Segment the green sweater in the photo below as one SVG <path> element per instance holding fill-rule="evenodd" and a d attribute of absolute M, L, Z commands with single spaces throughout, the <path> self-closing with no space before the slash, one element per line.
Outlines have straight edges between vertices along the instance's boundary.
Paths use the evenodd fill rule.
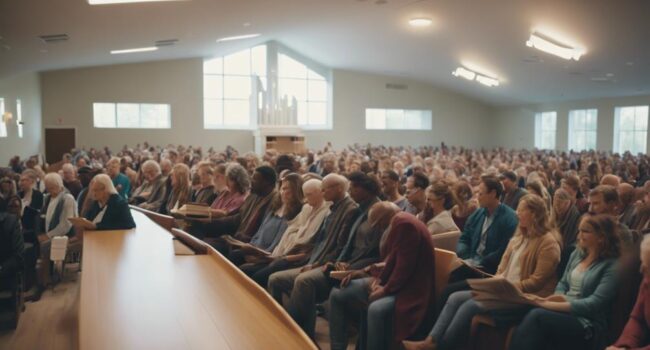
<path fill-rule="evenodd" d="M 585 328 L 592 327 L 597 332 L 601 332 L 606 330 L 609 316 L 611 312 L 612 304 L 616 296 L 618 279 L 617 272 L 617 265 L 618 263 L 616 258 L 610 258 L 608 259 L 600 259 L 595 262 L 585 271 L 581 291 L 580 297 L 570 301 L 571 314 L 578 318 Z M 572 272 L 576 267 L 586 256 L 583 250 L 578 248 L 571 255 L 564 273 L 555 290 L 555 294 L 566 294 L 570 288 L 569 280 Z"/>

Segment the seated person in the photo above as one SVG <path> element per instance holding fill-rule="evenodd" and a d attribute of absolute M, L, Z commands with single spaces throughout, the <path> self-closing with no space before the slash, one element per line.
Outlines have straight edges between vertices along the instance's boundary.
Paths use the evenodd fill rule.
<path fill-rule="evenodd" d="M 464 263 L 451 272 L 448 285 L 445 289 L 438 303 L 440 307 L 445 304 L 448 298 L 453 292 L 470 289 L 465 279 L 472 278 L 480 278 L 486 275 L 495 273 L 502 256 L 518 224 L 516 214 L 511 208 L 500 202 L 500 198 L 503 190 L 499 179 L 494 176 L 487 175 L 482 177 L 479 185 L 478 200 L 480 207 L 467 220 L 458 242 L 456 254 Z"/>
<path fill-rule="evenodd" d="M 0 200 L 6 204 L 6 211 L 20 218 L 22 211 L 22 202 L 20 198 L 17 193 L 16 183 L 12 178 L 7 176 L 0 179 Z"/>
<path fill-rule="evenodd" d="M 518 186 L 518 179 L 516 174 L 512 171 L 506 171 L 499 176 L 503 187 L 503 192 L 501 198 L 502 203 L 508 206 L 514 210 L 517 208 L 519 201 L 523 196 L 527 194 L 526 190 L 523 189 Z"/>
<path fill-rule="evenodd" d="M 250 194 L 246 198 L 244 202 L 239 209 L 235 212 L 212 221 L 209 226 L 211 230 L 208 235 L 218 237 L 231 234 L 233 238 L 242 242 L 246 243 L 250 242 L 251 238 L 258 230 L 263 220 L 267 213 L 271 208 L 271 204 L 276 197 L 277 193 L 276 187 L 277 175 L 274 169 L 269 166 L 261 166 L 256 168 L 252 178 Z M 215 246 L 224 253 L 228 253 L 228 247 L 224 240 L 220 240 Z"/>
<path fill-rule="evenodd" d="M 550 225 L 545 202 L 542 198 L 530 194 L 520 198 L 517 210 L 518 222 L 517 231 L 509 243 L 497 271 L 496 276 L 505 278 L 516 286 L 522 292 L 546 297 L 552 293 L 557 282 L 556 273 L 557 266 L 560 260 L 560 247 L 558 234 Z M 472 297 L 472 291 L 457 291 L 450 295 L 429 336 L 421 342 L 404 342 L 405 348 L 409 350 L 442 349 L 459 349 L 468 338 L 473 316 L 488 311 L 484 309 Z M 522 309 L 513 306 L 513 314 Z M 503 315 L 504 311 L 500 310 L 499 315 Z"/>
<path fill-rule="evenodd" d="M 83 188 L 76 199 L 77 201 L 77 208 L 79 215 L 83 217 L 89 209 L 92 203 L 92 199 L 88 196 L 90 183 L 97 174 L 101 173 L 101 169 L 93 169 L 89 167 L 85 166 L 78 169 L 78 178 L 81 183 Z"/>
<path fill-rule="evenodd" d="M 233 163 L 227 166 L 221 165 L 217 167 L 217 174 L 214 178 L 214 182 L 215 188 L 221 188 L 217 197 L 212 203 L 210 207 L 211 211 L 211 216 L 207 218 L 198 218 L 184 217 L 186 223 L 188 232 L 199 238 L 204 238 L 207 233 L 218 230 L 219 221 L 217 219 L 237 213 L 237 212 L 247 198 L 250 187 L 250 178 L 245 168 L 237 163 Z M 225 176 L 219 176 L 220 168 L 225 169 Z M 225 182 L 225 188 L 220 186 L 222 181 Z"/>
<path fill-rule="evenodd" d="M 41 192 L 34 188 L 38 175 L 34 170 L 28 169 L 21 174 L 19 183 L 20 189 L 18 194 L 22 201 L 23 212 L 22 221 L 23 229 L 33 231 L 35 228 L 38 213 L 43 205 L 43 195 Z"/>
<path fill-rule="evenodd" d="M 359 309 L 359 304 L 367 305 L 367 317 L 361 317 L 359 344 L 365 344 L 361 348 L 377 350 L 395 348 L 400 341 L 413 335 L 435 303 L 434 294 L 435 269 L 434 258 L 434 249 L 430 234 L 425 225 L 413 215 L 404 212 L 392 202 L 379 202 L 371 208 L 368 219 L 371 225 L 384 233 L 385 242 L 381 248 L 381 255 L 385 264 L 376 277 L 367 277 L 377 265 L 371 265 L 364 270 L 352 272 L 341 281 L 341 288 L 333 288 L 329 296 L 330 306 L 329 320 L 330 328 L 331 350 L 346 350 L 348 345 L 347 326 L 349 310 Z"/>
<path fill-rule="evenodd" d="M 554 193 L 551 218 L 553 227 L 559 232 L 562 239 L 562 250 L 561 261 L 558 267 L 559 277 L 563 273 L 569 258 L 575 248 L 578 229 L 578 225 L 580 221 L 581 214 L 572 202 L 571 196 L 565 189 L 559 188 Z"/>
<path fill-rule="evenodd" d="M 334 285 L 329 276 L 329 271 L 341 271 L 362 269 L 369 265 L 379 261 L 379 242 L 383 232 L 370 226 L 368 219 L 368 214 L 370 207 L 379 201 L 380 186 L 376 180 L 360 171 L 349 174 L 350 185 L 350 195 L 359 206 L 357 210 L 357 215 L 351 226 L 342 238 L 345 243 L 339 255 L 333 260 L 327 262 L 320 268 L 306 269 L 297 276 L 287 306 L 287 311 L 301 328 L 313 339 L 316 317 L 316 303 L 326 300 L 331 289 Z"/>
<path fill-rule="evenodd" d="M 148 160 L 142 164 L 142 171 L 145 182 L 141 186 L 135 189 L 129 202 L 145 209 L 156 212 L 159 212 L 166 197 L 167 191 L 165 181 L 162 174 L 161 169 L 159 164 L 153 160 Z"/>
<path fill-rule="evenodd" d="M 73 165 L 69 163 L 67 163 L 62 166 L 61 170 L 61 174 L 63 179 L 64 186 L 72 196 L 76 199 L 82 189 L 82 186 L 80 182 L 77 178 L 77 174 L 75 169 Z"/>
<path fill-rule="evenodd" d="M 407 178 L 405 196 L 408 202 L 408 206 L 405 211 L 410 213 L 419 217 L 423 214 L 426 207 L 426 190 L 430 183 L 428 177 L 424 174 L 420 172 L 416 172 Z"/>
<path fill-rule="evenodd" d="M 647 337 L 650 332 L 650 303 L 647 302 L 650 297 L 650 236 L 646 235 L 641 244 L 641 270 L 644 276 L 644 279 L 639 289 L 637 299 L 628 321 L 622 333 L 618 339 L 613 345 L 609 346 L 606 350 L 641 349 L 647 349 L 650 345 L 650 338 Z"/>
<path fill-rule="evenodd" d="M 622 249 L 627 250 L 633 249 L 636 251 L 635 241 L 638 243 L 628 227 L 618 221 L 618 207 L 620 204 L 617 189 L 610 185 L 599 185 L 590 191 L 588 200 L 589 204 L 589 213 L 592 215 L 602 214 L 611 216 L 616 219 L 619 227 L 617 231 L 620 236 L 621 240 Z"/>
<path fill-rule="evenodd" d="M 303 185 L 302 189 L 306 203 L 302 206 L 302 210 L 288 227 L 282 235 L 280 241 L 270 255 L 271 262 L 262 263 L 259 269 L 251 277 L 263 287 L 267 286 L 270 275 L 276 272 L 304 265 L 310 254 L 314 245 L 314 238 L 324 220 L 329 214 L 330 203 L 325 201 L 321 189 L 321 180 L 316 179 L 307 180 Z"/>
<path fill-rule="evenodd" d="M 464 226 L 467 220 L 478 207 L 475 200 L 473 200 L 473 193 L 469 183 L 464 180 L 460 180 L 453 185 L 452 190 L 455 200 L 455 206 L 450 211 L 453 219 L 455 223 L 462 232 L 464 230 Z"/>
<path fill-rule="evenodd" d="M 179 163 L 174 165 L 169 176 L 171 185 L 170 191 L 165 205 L 161 208 L 160 213 L 167 214 L 173 210 L 177 210 L 179 209 L 190 200 L 191 196 L 190 171 L 189 167 L 183 163 Z"/>
<path fill-rule="evenodd" d="M 23 253 L 24 249 L 23 236 L 21 232 L 19 219 L 14 215 L 7 213 L 6 208 L 2 207 L 5 204 L 0 203 L 0 290 L 4 290 L 11 287 L 15 282 L 11 280 L 15 273 L 23 270 Z"/>
<path fill-rule="evenodd" d="M 41 211 L 41 217 L 44 217 L 44 227 L 42 227 L 38 236 L 38 240 L 40 245 L 40 264 L 38 280 L 38 291 L 35 298 L 38 299 L 42 290 L 46 287 L 49 282 L 50 277 L 49 272 L 51 239 L 58 236 L 72 236 L 74 233 L 74 228 L 68 218 L 77 217 L 77 210 L 76 203 L 71 194 L 66 191 L 61 176 L 57 173 L 50 173 L 46 175 L 44 180 L 47 193 L 44 200 L 44 205 Z"/>
<path fill-rule="evenodd" d="M 112 180 L 114 186 L 118 192 L 119 195 L 126 200 L 128 200 L 131 189 L 131 183 L 126 175 L 121 173 L 121 162 L 119 158 L 113 157 L 105 164 L 106 172 Z"/>
<path fill-rule="evenodd" d="M 391 170 L 387 170 L 382 172 L 381 176 L 382 192 L 386 200 L 390 201 L 396 204 L 401 210 L 406 211 L 409 204 L 407 199 L 399 193 L 400 180 L 398 175 L 395 171 Z"/>
<path fill-rule="evenodd" d="M 431 235 L 456 231 L 460 231 L 454 222 L 449 210 L 453 207 L 454 203 L 452 192 L 450 187 L 446 181 L 440 180 L 436 180 L 427 188 L 426 193 L 427 207 L 431 212 L 431 218 L 426 224 Z"/>
<path fill-rule="evenodd" d="M 585 216 L 579 225 L 578 246 L 571 256 L 564 273 L 555 290 L 555 294 L 539 302 L 538 307 L 528 312 L 513 334 L 509 350 L 575 349 L 603 348 L 602 337 L 607 329 L 608 315 L 617 292 L 617 261 L 620 255 L 620 242 L 617 222 L 608 215 Z"/>
<path fill-rule="evenodd" d="M 202 162 L 198 164 L 197 170 L 197 174 L 199 179 L 199 185 L 198 189 L 192 191 L 191 200 L 192 203 L 210 204 L 216 199 L 217 195 L 213 182 L 214 176 L 214 170 L 210 162 Z"/>
<path fill-rule="evenodd" d="M 78 221 L 74 225 L 89 230 L 121 230 L 134 228 L 136 226 L 132 217 L 130 209 L 127 202 L 121 197 L 114 186 L 111 178 L 105 174 L 99 174 L 91 181 L 90 188 L 90 194 L 93 200 L 89 210 L 84 217 L 87 220 L 82 222 Z"/>
<path fill-rule="evenodd" d="M 358 215 L 357 204 L 348 194 L 348 181 L 344 176 L 334 173 L 326 176 L 322 182 L 322 194 L 324 200 L 332 203 L 329 207 L 330 213 L 323 221 L 313 239 L 314 248 L 309 254 L 309 258 L 304 266 L 275 272 L 269 277 L 268 290 L 277 302 L 283 304 L 283 294 L 290 294 L 296 279 L 302 272 L 318 268 L 328 262 L 336 259 L 342 250 L 349 233 L 349 228 Z"/>
<path fill-rule="evenodd" d="M 299 213 L 302 208 L 303 198 L 302 186 L 303 182 L 302 178 L 299 174 L 293 173 L 288 173 L 281 181 L 280 195 L 271 206 L 257 232 L 251 239 L 250 243 L 242 246 L 238 250 L 232 251 L 230 256 L 232 261 L 236 264 L 240 261 L 241 257 L 245 256 L 248 263 L 239 267 L 248 275 L 251 276 L 256 272 L 264 267 L 272 260 L 271 253 L 276 247 L 289 227 L 294 224 Z M 266 280 L 260 282 L 260 284 L 266 287 Z M 249 256 L 253 261 L 249 261 Z"/>

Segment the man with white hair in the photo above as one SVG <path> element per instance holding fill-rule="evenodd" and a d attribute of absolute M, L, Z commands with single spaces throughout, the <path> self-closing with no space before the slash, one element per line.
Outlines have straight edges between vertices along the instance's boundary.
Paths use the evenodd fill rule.
<path fill-rule="evenodd" d="M 75 200 L 71 194 L 66 192 L 63 184 L 63 180 L 58 173 L 50 173 L 45 176 L 44 181 L 47 193 L 41 213 L 45 215 L 45 226 L 41 228 L 38 238 L 40 246 L 40 264 L 37 264 L 38 274 L 38 291 L 35 297 L 36 301 L 40 298 L 40 294 L 48 284 L 50 279 L 49 270 L 51 240 L 55 237 L 68 235 L 70 236 L 74 234 L 73 225 L 66 219 L 77 216 L 77 209 Z"/>
<path fill-rule="evenodd" d="M 166 197 L 166 188 L 159 164 L 153 160 L 148 160 L 142 164 L 142 172 L 145 180 L 143 184 L 134 191 L 129 202 L 135 204 L 144 209 L 150 210 L 155 212 L 159 211 Z"/>

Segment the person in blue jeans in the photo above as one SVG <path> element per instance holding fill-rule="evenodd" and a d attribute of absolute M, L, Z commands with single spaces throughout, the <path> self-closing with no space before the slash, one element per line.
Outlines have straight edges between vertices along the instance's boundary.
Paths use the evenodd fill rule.
<path fill-rule="evenodd" d="M 618 224 L 616 218 L 603 214 L 583 218 L 579 227 L 577 249 L 572 253 L 562 278 L 556 287 L 555 294 L 538 303 L 539 307 L 530 311 L 525 317 L 514 333 L 510 345 L 510 350 L 565 349 L 583 349 L 594 348 L 603 349 L 605 339 L 601 339 L 608 326 L 608 316 L 618 288 L 617 268 L 620 249 L 620 241 L 618 233 Z"/>

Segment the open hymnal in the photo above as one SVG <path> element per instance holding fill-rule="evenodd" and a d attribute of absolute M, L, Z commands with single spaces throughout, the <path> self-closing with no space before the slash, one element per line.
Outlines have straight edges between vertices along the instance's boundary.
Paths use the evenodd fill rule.
<path fill-rule="evenodd" d="M 209 205 L 199 204 L 193 204 L 187 203 L 189 204 L 185 204 L 178 209 L 173 209 L 170 211 L 171 213 L 188 217 L 211 217 L 211 211 Z"/>
<path fill-rule="evenodd" d="M 467 281 L 471 288 L 474 299 L 480 306 L 487 310 L 504 309 L 527 305 L 537 306 L 539 302 L 545 299 L 532 294 L 523 293 L 519 289 L 506 279 L 502 277 L 491 277 L 493 278 L 475 279 L 468 279 Z"/>
<path fill-rule="evenodd" d="M 81 217 L 71 217 L 66 219 L 74 225 L 86 229 L 94 229 L 95 225 L 90 221 L 85 218 Z"/>
<path fill-rule="evenodd" d="M 224 235 L 226 236 L 222 236 L 225 242 L 234 247 L 243 251 L 247 255 L 252 255 L 262 257 L 269 256 L 271 253 L 255 246 L 249 243 L 246 243 L 238 240 L 229 235 Z"/>
<path fill-rule="evenodd" d="M 461 259 L 457 257 L 455 257 L 450 263 L 449 269 L 452 271 L 462 266 L 468 267 L 469 268 L 475 271 L 484 277 L 493 277 L 493 275 L 483 271 L 479 268 L 470 263 L 466 260 Z"/>

